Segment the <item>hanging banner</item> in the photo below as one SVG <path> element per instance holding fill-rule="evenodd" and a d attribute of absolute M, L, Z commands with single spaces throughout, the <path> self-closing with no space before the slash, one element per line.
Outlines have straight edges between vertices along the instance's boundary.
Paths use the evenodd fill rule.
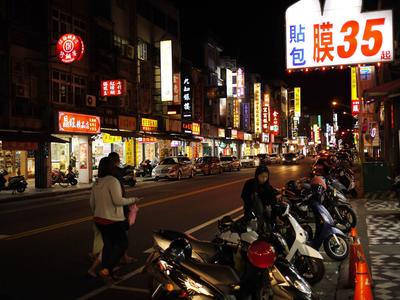
<path fill-rule="evenodd" d="M 289 7 L 286 11 L 286 55 L 287 69 L 291 69 L 356 64 L 365 64 L 392 61 L 394 57 L 393 48 L 393 31 L 392 10 L 385 10 L 362 12 L 362 0 L 340 1 L 326 1 L 321 13 L 320 0 L 301 0 Z"/>
<path fill-rule="evenodd" d="M 240 126 L 240 106 L 239 99 L 234 99 L 233 102 L 233 127 L 235 128 L 239 128 Z"/>
<path fill-rule="evenodd" d="M 133 151 L 134 143 L 132 138 L 130 138 L 125 141 L 125 164 L 128 165 L 134 165 L 134 153 Z"/>
<path fill-rule="evenodd" d="M 261 83 L 255 83 L 254 86 L 254 131 L 256 134 L 260 134 L 262 132 L 262 128 L 261 117 L 262 117 L 261 112 Z"/>
<path fill-rule="evenodd" d="M 299 87 L 295 87 L 294 90 L 294 95 L 295 105 L 294 116 L 299 118 L 301 115 L 301 88 Z"/>

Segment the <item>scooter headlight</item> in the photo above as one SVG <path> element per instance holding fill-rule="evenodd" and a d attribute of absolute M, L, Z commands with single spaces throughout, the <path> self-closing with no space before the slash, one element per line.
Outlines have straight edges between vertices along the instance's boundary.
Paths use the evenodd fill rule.
<path fill-rule="evenodd" d="M 210 291 L 208 288 L 201 284 L 188 277 L 187 277 L 183 279 L 182 280 L 183 285 L 184 283 L 185 288 L 189 294 L 200 294 L 211 297 L 215 296 L 210 292 Z"/>

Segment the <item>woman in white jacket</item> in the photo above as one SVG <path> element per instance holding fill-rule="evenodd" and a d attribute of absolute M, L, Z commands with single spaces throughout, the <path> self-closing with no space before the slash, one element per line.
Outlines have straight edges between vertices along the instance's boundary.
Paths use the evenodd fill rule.
<path fill-rule="evenodd" d="M 94 217 L 94 221 L 102 236 L 104 244 L 102 256 L 102 268 L 99 272 L 100 276 L 105 279 L 110 280 L 114 279 L 112 272 L 124 254 L 128 247 L 128 241 L 124 224 L 125 218 L 123 210 L 123 206 L 133 204 L 138 202 L 139 198 L 123 198 L 120 184 L 118 180 L 112 176 L 112 172 L 113 164 L 109 157 L 105 157 L 100 160 L 98 172 L 98 179 L 93 185 L 90 200 L 90 204 Z"/>

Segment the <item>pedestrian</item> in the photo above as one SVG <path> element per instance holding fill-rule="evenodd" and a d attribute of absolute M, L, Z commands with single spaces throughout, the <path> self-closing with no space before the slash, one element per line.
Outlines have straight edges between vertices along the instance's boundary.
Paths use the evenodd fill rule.
<path fill-rule="evenodd" d="M 124 169 L 120 167 L 120 157 L 118 153 L 116 152 L 110 152 L 108 156 L 111 160 L 113 167 L 112 171 L 112 175 L 119 181 L 121 188 L 122 193 L 122 197 L 126 197 L 126 192 L 123 181 L 125 180 L 123 179 L 124 173 Z M 127 219 L 128 219 L 129 213 L 129 206 L 124 206 L 123 209 L 126 220 L 125 219 L 125 224 L 126 234 L 128 234 L 128 229 L 129 231 L 130 226 Z M 137 259 L 130 256 L 126 253 L 124 255 L 123 262 L 129 264 L 135 261 L 137 261 Z M 146 160 L 147 164 L 151 161 L 147 160 Z M 151 169 L 150 171 L 150 176 L 151 174 Z"/>
<path fill-rule="evenodd" d="M 117 279 L 112 272 L 121 259 L 128 248 L 128 241 L 125 224 L 126 222 L 123 210 L 123 206 L 130 205 L 138 202 L 139 199 L 134 197 L 128 198 L 123 198 L 121 187 L 117 179 L 112 175 L 113 165 L 110 157 L 105 157 L 100 160 L 98 174 L 98 179 L 93 185 L 90 200 L 90 204 L 94 217 L 94 221 L 101 234 L 104 244 L 101 260 L 101 269 L 99 272 L 100 277 L 107 280 L 112 281 Z"/>

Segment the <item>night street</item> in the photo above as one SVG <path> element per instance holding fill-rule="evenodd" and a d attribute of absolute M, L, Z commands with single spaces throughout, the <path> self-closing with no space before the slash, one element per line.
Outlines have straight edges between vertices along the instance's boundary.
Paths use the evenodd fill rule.
<path fill-rule="evenodd" d="M 144 251 L 152 246 L 151 237 L 152 230 L 163 228 L 189 232 L 201 239 L 211 239 L 216 231 L 216 220 L 227 214 L 238 217 L 242 212 L 240 194 L 245 180 L 254 176 L 254 167 L 236 172 L 207 176 L 198 175 L 193 179 L 185 179 L 180 182 L 173 181 L 147 182 L 129 190 L 129 195 L 142 196 L 146 199 L 141 204 L 137 222 L 130 231 L 129 237 L 130 241 L 129 253 L 139 259 L 138 263 L 122 267 L 119 273 L 130 278 L 117 286 L 106 290 L 97 290 L 103 286 L 102 280 L 88 279 L 84 277 L 89 265 L 88 251 L 90 252 L 93 236 L 88 197 L 88 193 L 68 198 L 64 196 L 56 199 L 48 199 L 48 205 L 36 208 L 28 202 L 25 208 L 13 209 L 13 205 L 1 205 L 0 220 L 0 234 L 10 235 L 7 240 L 0 240 L 2 263 L 1 282 L 3 291 L 13 299 L 28 299 L 33 295 L 38 295 L 42 299 L 74 299 L 94 291 L 92 299 L 107 299 L 106 295 L 118 299 L 129 297 L 140 300 L 139 295 L 146 299 L 146 294 L 133 292 L 130 288 L 146 289 L 146 282 L 136 284 L 135 275 L 147 256 Z M 300 164 L 287 166 L 271 165 L 271 181 L 273 186 L 280 187 L 289 180 L 309 175 L 311 160 L 307 159 Z M 57 204 L 59 200 L 68 200 L 68 202 Z M 36 234 L 37 229 L 44 229 Z"/>
<path fill-rule="evenodd" d="M 259 2 L 156 0 L 54 0 L 48 1 L 0 0 L 0 300 L 84 300 L 88 299 L 181 300 L 399 300 L 400 295 L 400 0 L 284 0 Z"/>

